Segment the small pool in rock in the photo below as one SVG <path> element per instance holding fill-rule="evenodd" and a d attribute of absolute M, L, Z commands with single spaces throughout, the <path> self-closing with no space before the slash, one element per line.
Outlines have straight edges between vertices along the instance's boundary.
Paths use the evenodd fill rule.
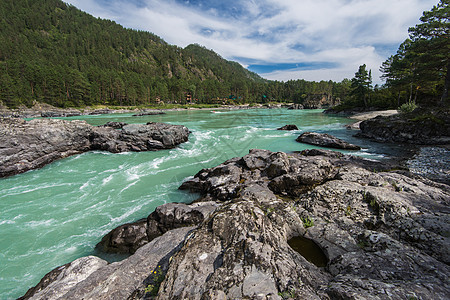
<path fill-rule="evenodd" d="M 318 267 L 324 267 L 328 264 L 328 259 L 320 247 L 313 241 L 307 238 L 300 236 L 292 238 L 288 241 L 289 246 L 294 250 L 303 256 L 304 258 Z"/>

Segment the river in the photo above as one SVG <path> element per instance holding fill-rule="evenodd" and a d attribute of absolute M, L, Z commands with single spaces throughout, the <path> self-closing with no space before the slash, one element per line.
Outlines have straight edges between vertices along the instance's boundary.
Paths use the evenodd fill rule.
<path fill-rule="evenodd" d="M 174 149 L 152 152 L 114 154 L 96 151 L 74 156 L 57 161 L 40 169 L 0 180 L 0 299 L 11 299 L 21 296 L 32 286 L 38 283 L 42 276 L 54 268 L 83 256 L 95 254 L 94 247 L 103 235 L 119 225 L 145 217 L 159 205 L 170 202 L 190 202 L 198 196 L 177 189 L 182 182 L 203 168 L 212 167 L 230 158 L 247 154 L 249 149 L 256 148 L 289 152 L 315 147 L 295 142 L 296 137 L 303 131 L 326 132 L 361 146 L 363 150 L 351 153 L 375 159 L 391 155 L 400 150 L 390 145 L 378 144 L 352 137 L 353 131 L 345 129 L 344 125 L 353 122 L 348 119 L 324 114 L 319 110 L 254 109 L 256 110 L 216 111 L 199 110 L 171 111 L 164 115 L 134 117 L 130 114 L 119 114 L 77 117 L 67 119 L 83 119 L 93 125 L 100 125 L 110 121 L 120 121 L 130 123 L 163 122 L 186 125 L 192 132 L 189 141 Z M 275 129 L 287 124 L 296 124 L 300 131 L 279 131 Z M 116 261 L 115 255 L 103 258 Z"/>

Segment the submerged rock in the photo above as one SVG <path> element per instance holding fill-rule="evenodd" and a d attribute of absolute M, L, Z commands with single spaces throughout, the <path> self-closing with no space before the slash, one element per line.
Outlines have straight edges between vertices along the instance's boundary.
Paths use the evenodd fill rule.
<path fill-rule="evenodd" d="M 160 299 L 406 299 L 447 299 L 449 289 L 448 276 L 450 272 L 450 223 L 449 214 L 450 190 L 448 186 L 402 172 L 387 171 L 391 166 L 346 155 L 334 155 L 329 151 L 306 151 L 302 154 L 251 150 L 249 154 L 241 158 L 231 159 L 216 167 L 202 170 L 181 186 L 202 194 L 197 204 L 216 202 L 213 209 L 193 227 L 168 230 L 160 236 L 137 250 L 135 254 L 122 262 L 103 266 L 65 292 L 63 299 L 144 299 L 150 296 L 143 291 L 146 287 Z M 289 239 L 300 237 L 311 240 L 327 258 L 318 266 L 289 245 Z M 190 215 L 191 210 L 185 207 L 180 210 L 166 206 L 163 224 L 179 224 L 179 220 Z M 373 171 L 374 164 L 379 164 L 377 173 Z"/>
<path fill-rule="evenodd" d="M 152 110 L 150 111 L 144 111 L 131 115 L 134 116 L 145 116 L 158 115 L 167 114 L 163 111 Z"/>
<path fill-rule="evenodd" d="M 305 132 L 299 136 L 296 140 L 298 142 L 305 143 L 318 146 L 333 148 L 351 150 L 359 150 L 362 148 L 356 145 L 351 144 L 328 134 L 324 134 L 311 132 Z"/>
<path fill-rule="evenodd" d="M 88 124 L 84 121 L 69 121 L 50 119 L 35 119 L 30 121 L 8 118 L 0 119 L 0 158 L 0 177 L 10 176 L 41 167 L 55 160 L 91 150 L 104 150 L 116 153 L 128 151 L 145 151 L 172 148 L 179 144 L 188 140 L 189 131 L 186 127 L 178 125 L 170 125 L 162 123 L 121 125 L 116 127 L 95 127 Z M 121 131 L 113 129 L 122 127 Z"/>

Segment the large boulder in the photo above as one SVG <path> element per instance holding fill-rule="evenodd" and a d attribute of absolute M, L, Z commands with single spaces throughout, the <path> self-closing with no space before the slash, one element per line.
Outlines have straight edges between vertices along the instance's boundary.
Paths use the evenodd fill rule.
<path fill-rule="evenodd" d="M 97 258 L 90 257 L 78 259 L 71 263 L 57 268 L 43 278 L 52 278 L 45 285 L 33 288 L 24 296 L 20 300 L 33 299 L 45 299 L 49 300 L 58 299 L 112 299 L 138 299 L 144 296 L 145 288 L 152 282 L 155 272 L 166 272 L 170 259 L 182 246 L 192 227 L 186 227 L 170 231 L 142 247 L 133 255 L 123 261 L 109 264 Z"/>
<path fill-rule="evenodd" d="M 0 157 L 0 177 L 13 175 L 41 167 L 55 160 L 91 150 L 104 150 L 116 153 L 128 151 L 146 151 L 172 148 L 179 144 L 188 140 L 189 130 L 184 126 L 159 123 L 137 124 L 126 125 L 117 123 L 117 127 L 98 127 L 92 126 L 83 121 L 68 121 L 52 119 L 37 119 L 26 121 L 22 119 L 0 118 Z M 122 127 L 120 130 L 113 129 Z"/>
<path fill-rule="evenodd" d="M 323 133 L 305 132 L 299 136 L 296 140 L 298 142 L 319 146 L 332 148 L 350 150 L 360 150 L 361 147 L 344 141 L 331 135 Z"/>
<path fill-rule="evenodd" d="M 203 170 L 183 186 L 212 197 L 217 194 L 217 189 L 231 192 L 221 197 L 227 202 L 211 216 L 209 221 L 202 224 L 189 241 L 173 259 L 159 294 L 159 299 L 213 299 L 224 298 L 276 299 L 280 296 L 297 299 L 356 299 L 356 294 L 364 298 L 377 299 L 394 298 L 445 299 L 448 292 L 447 282 L 450 241 L 446 233 L 450 228 L 448 209 L 450 198 L 448 186 L 394 172 L 372 172 L 373 162 L 341 155 L 330 155 L 325 151 L 308 151 L 303 155 L 276 153 L 254 149 L 242 159 L 233 159 L 217 167 Z M 326 268 L 317 267 L 291 248 L 287 242 L 292 236 L 302 236 L 312 239 L 322 250 L 328 259 Z M 233 173 L 244 179 L 237 183 L 229 177 L 231 169 L 236 169 Z M 306 179 L 294 180 L 300 171 Z M 282 178 L 290 178 L 286 184 L 282 184 Z"/>
<path fill-rule="evenodd" d="M 63 296 L 78 283 L 84 280 L 96 271 L 108 264 L 106 261 L 94 256 L 88 256 L 86 257 L 82 257 L 72 262 L 56 268 L 45 275 L 35 287 L 29 289 L 26 294 L 17 300 L 36 299 L 57 299 Z"/>
<path fill-rule="evenodd" d="M 137 249 L 151 241 L 155 238 L 162 235 L 166 232 L 176 228 L 198 225 L 210 215 L 219 205 L 214 202 L 201 202 L 188 205 L 183 203 L 168 203 L 160 206 L 145 219 L 142 219 L 135 222 L 122 225 L 112 230 L 106 235 L 102 239 L 96 246 L 100 251 L 110 253 L 135 253 Z"/>

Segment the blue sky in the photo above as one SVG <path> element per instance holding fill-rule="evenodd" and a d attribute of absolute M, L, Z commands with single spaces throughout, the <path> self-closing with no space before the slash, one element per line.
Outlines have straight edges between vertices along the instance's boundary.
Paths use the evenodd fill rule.
<path fill-rule="evenodd" d="M 268 79 L 285 81 L 290 79 L 323 80 L 339 81 L 345 78 L 352 78 L 359 65 L 366 64 L 372 71 L 375 83 L 381 83 L 379 68 L 381 64 L 390 55 L 395 53 L 399 44 L 408 37 L 407 29 L 418 23 L 423 11 L 428 10 L 438 3 L 438 0 L 247 0 L 227 0 L 64 0 L 95 16 L 113 20 L 126 27 L 152 32 L 171 44 L 183 47 L 193 43 L 197 43 L 215 51 L 227 59 L 237 61 L 249 69 Z"/>

